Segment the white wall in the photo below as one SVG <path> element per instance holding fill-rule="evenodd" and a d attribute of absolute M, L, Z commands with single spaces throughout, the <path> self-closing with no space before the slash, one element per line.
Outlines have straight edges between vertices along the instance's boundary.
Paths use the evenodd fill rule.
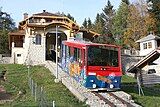
<path fill-rule="evenodd" d="M 151 69 L 155 69 L 156 73 L 153 74 L 156 75 L 160 76 L 160 65 L 146 65 L 146 66 L 142 68 L 144 74 L 148 74 L 148 70 Z"/>
<path fill-rule="evenodd" d="M 11 61 L 12 63 L 23 64 L 30 64 L 34 65 L 43 64 L 45 63 L 46 51 L 46 35 L 44 35 L 48 32 L 55 32 L 55 28 L 51 28 L 46 30 L 38 30 L 34 31 L 35 34 L 34 35 L 32 31 L 32 35 L 31 36 L 31 32 L 30 28 L 28 28 L 25 30 L 26 34 L 24 40 L 23 47 L 21 48 L 17 48 L 13 46 L 12 49 L 12 56 Z M 33 43 L 34 39 L 35 35 L 36 36 L 36 33 L 41 34 L 42 38 L 41 39 L 41 45 L 37 45 Z M 59 31 L 64 32 L 67 36 L 68 39 L 70 35 L 70 30 L 68 30 L 64 28 L 58 28 Z M 17 56 L 17 54 L 19 55 L 21 56 Z"/>
<path fill-rule="evenodd" d="M 157 41 L 155 40 L 149 40 L 151 41 L 141 42 L 140 45 L 140 56 L 145 56 L 155 49 L 157 48 Z M 152 48 L 148 48 L 148 42 L 151 42 L 152 44 Z M 147 49 L 144 49 L 143 44 L 146 43 L 147 43 Z"/>
<path fill-rule="evenodd" d="M 22 48 L 12 47 L 12 54 L 11 52 L 12 56 L 11 54 L 12 57 L 10 62 L 12 63 L 23 64 L 24 62 L 25 55 L 24 50 L 24 48 Z"/>

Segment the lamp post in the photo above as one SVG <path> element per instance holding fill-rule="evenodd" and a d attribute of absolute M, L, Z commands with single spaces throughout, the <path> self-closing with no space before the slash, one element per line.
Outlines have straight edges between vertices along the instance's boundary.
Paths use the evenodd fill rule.
<path fill-rule="evenodd" d="M 58 83 L 59 82 L 58 77 L 58 27 L 60 27 L 56 25 L 56 77 L 55 82 Z"/>

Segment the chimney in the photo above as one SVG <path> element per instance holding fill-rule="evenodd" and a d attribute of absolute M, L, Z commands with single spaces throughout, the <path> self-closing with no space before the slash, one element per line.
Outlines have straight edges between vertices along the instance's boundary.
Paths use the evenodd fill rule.
<path fill-rule="evenodd" d="M 24 13 L 23 16 L 24 14 L 24 20 L 28 18 L 28 13 Z"/>

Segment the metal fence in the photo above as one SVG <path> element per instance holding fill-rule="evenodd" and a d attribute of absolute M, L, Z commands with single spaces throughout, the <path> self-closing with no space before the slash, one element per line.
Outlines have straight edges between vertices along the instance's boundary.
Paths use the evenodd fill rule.
<path fill-rule="evenodd" d="M 33 95 L 36 103 L 37 102 L 39 107 L 55 107 L 55 105 L 54 101 L 49 101 L 46 96 L 45 91 L 44 92 L 43 87 L 37 85 L 37 84 L 30 76 L 28 79 L 28 83 L 29 87 L 31 90 L 32 97 Z"/>

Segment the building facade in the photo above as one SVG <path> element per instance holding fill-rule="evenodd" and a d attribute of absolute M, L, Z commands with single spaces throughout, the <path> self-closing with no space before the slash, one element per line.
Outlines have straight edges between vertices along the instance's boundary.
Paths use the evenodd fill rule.
<path fill-rule="evenodd" d="M 137 41 L 136 42 L 140 44 L 140 53 L 139 51 L 140 56 L 145 56 L 155 49 L 159 47 L 160 45 L 160 37 L 153 34 L 149 34 L 149 35 Z"/>
<path fill-rule="evenodd" d="M 61 43 L 63 40 L 67 40 L 72 37 L 77 33 L 81 32 L 83 34 L 83 38 L 87 39 L 92 40 L 94 36 L 98 36 L 99 34 L 86 30 L 84 30 L 80 29 L 79 25 L 74 22 L 67 17 L 63 16 L 64 15 L 50 13 L 43 10 L 43 12 L 41 13 L 34 14 L 28 18 L 28 14 L 24 13 L 24 20 L 20 22 L 19 23 L 18 31 L 9 33 L 9 47 L 11 51 L 11 63 L 24 64 L 36 65 L 40 64 L 44 64 L 45 60 L 49 60 L 47 59 L 54 60 L 55 58 L 55 54 L 56 38 L 57 36 L 58 46 L 58 50 L 62 49 L 61 48 Z"/>
<path fill-rule="evenodd" d="M 130 72 L 138 74 L 136 75 L 139 76 L 140 76 L 141 82 L 142 84 L 146 85 L 151 84 L 155 84 L 160 83 L 160 46 L 159 48 L 160 44 L 160 37 L 153 34 L 149 34 L 149 35 L 137 41 L 140 45 L 140 56 L 143 56 L 143 58 L 135 64 L 128 69 L 127 71 Z"/>

